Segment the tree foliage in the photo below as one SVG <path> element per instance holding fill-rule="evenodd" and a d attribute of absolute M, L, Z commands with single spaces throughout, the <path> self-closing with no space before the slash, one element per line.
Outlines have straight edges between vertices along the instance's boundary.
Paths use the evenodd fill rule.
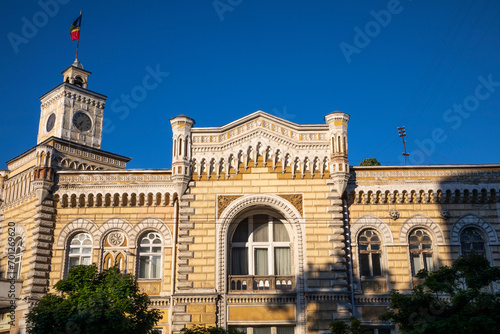
<path fill-rule="evenodd" d="M 332 334 L 369 334 L 370 332 L 365 329 L 364 330 L 361 326 L 361 321 L 356 318 L 357 317 L 351 316 L 349 319 L 349 325 L 347 322 L 340 320 L 335 321 L 331 323 L 330 322 L 330 327 Z"/>
<path fill-rule="evenodd" d="M 185 334 L 241 334 L 245 333 L 238 330 L 234 328 L 230 328 L 227 330 L 217 327 L 206 327 L 197 325 L 189 328 L 184 328 L 180 331 Z"/>
<path fill-rule="evenodd" d="M 399 325 L 401 330 L 405 333 L 413 334 L 422 333 L 430 334 L 437 333 L 500 333 L 500 295 L 489 292 L 491 283 L 500 279 L 500 268 L 491 267 L 487 259 L 480 255 L 472 254 L 467 257 L 461 257 L 449 267 L 445 266 L 432 273 L 422 270 L 417 275 L 420 279 L 424 279 L 423 283 L 413 289 L 411 295 L 405 295 L 395 291 L 391 292 L 390 310 L 381 316 L 381 320 L 392 321 Z"/>
<path fill-rule="evenodd" d="M 381 166 L 381 163 L 375 158 L 365 158 L 362 162 L 361 160 L 360 166 Z"/>
<path fill-rule="evenodd" d="M 141 293 L 134 277 L 129 274 L 123 274 L 116 268 L 111 268 L 100 273 L 95 265 L 87 266 L 82 265 L 71 268 L 66 279 L 62 280 L 55 284 L 55 288 L 60 294 L 46 294 L 27 315 L 28 333 L 33 334 L 61 333 L 82 334 L 117 334 L 132 333 L 137 334 L 156 333 L 151 330 L 161 317 L 159 310 L 153 309 L 148 309 L 149 298 L 145 293 Z"/>

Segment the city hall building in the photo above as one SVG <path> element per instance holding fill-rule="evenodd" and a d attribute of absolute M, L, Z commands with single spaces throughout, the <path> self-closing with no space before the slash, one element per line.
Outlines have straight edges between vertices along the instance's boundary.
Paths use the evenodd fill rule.
<path fill-rule="evenodd" d="M 218 127 L 204 127 L 188 116 L 180 115 L 172 118 L 172 165 L 170 169 L 127 169 L 128 157 L 101 150 L 105 96 L 90 90 L 88 84 L 89 72 L 76 61 L 63 72 L 63 82 L 42 96 L 37 145 L 7 162 L 7 169 L 0 170 L 0 214 L 1 230 L 0 333 L 25 333 L 26 323 L 24 317 L 31 307 L 76 265 L 94 263 L 102 270 L 114 266 L 135 275 L 141 289 L 149 295 L 152 307 L 160 310 L 163 316 L 157 326 L 165 333 L 178 333 L 182 328 L 196 324 L 242 329 L 251 334 L 284 334 L 327 333 L 330 322 L 354 315 L 375 334 L 397 333 L 393 324 L 378 321 L 378 316 L 387 310 L 390 289 L 408 291 L 419 282 L 414 274 L 423 268 L 434 270 L 472 251 L 482 253 L 496 266 L 500 266 L 500 165 L 350 166 L 348 159 L 348 114 L 336 111 L 326 115 L 322 124 L 297 124 L 260 111 Z M 9 326 L 12 309 L 15 326 Z"/>

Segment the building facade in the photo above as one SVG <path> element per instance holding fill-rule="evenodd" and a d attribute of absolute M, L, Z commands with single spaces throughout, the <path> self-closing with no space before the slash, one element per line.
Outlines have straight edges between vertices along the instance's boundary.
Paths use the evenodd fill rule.
<path fill-rule="evenodd" d="M 184 115 L 172 118 L 172 168 L 155 170 L 126 169 L 130 158 L 101 150 L 102 124 L 106 96 L 87 89 L 89 72 L 76 60 L 63 74 L 64 82 L 41 97 L 41 112 L 37 145 L 7 162 L 7 169 L 0 171 L 1 275 L 0 287 L 1 333 L 25 333 L 26 324 L 23 317 L 36 302 L 66 275 L 70 266 L 95 263 L 101 270 L 117 265 L 124 272 L 135 274 L 142 290 L 150 296 L 151 306 L 161 310 L 162 318 L 158 324 L 164 333 L 178 333 L 182 328 L 196 324 L 244 329 L 251 334 L 324 333 L 332 321 L 354 315 L 376 334 L 396 333 L 394 326 L 378 321 L 378 315 L 386 311 L 390 289 L 408 291 L 419 282 L 414 275 L 421 268 L 436 269 L 471 251 L 481 252 L 496 266 L 500 266 L 500 165 L 410 166 L 350 167 L 348 159 L 348 115 L 339 111 L 326 115 L 324 124 L 300 125 L 260 111 L 219 127 L 197 127 L 194 120 Z"/>

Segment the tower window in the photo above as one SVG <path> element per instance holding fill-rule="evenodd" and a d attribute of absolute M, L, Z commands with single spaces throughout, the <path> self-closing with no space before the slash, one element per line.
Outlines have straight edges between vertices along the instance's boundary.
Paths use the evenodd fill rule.
<path fill-rule="evenodd" d="M 79 87 L 83 87 L 83 80 L 80 76 L 76 76 L 73 81 L 73 83 L 74 85 Z"/>

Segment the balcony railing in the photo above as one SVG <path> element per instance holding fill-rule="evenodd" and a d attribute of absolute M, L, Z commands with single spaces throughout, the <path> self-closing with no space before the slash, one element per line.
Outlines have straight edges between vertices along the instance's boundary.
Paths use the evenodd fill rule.
<path fill-rule="evenodd" d="M 288 292 L 295 291 L 295 277 L 290 275 L 284 276 L 262 276 L 240 275 L 229 275 L 229 292 L 238 293 L 246 293 L 269 292 Z"/>

